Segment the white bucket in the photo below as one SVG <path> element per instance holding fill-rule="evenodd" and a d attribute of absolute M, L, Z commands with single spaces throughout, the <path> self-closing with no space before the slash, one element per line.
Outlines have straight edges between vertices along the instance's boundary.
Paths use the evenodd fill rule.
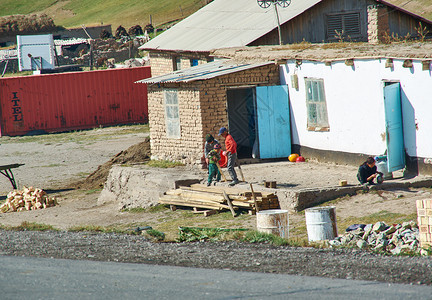
<path fill-rule="evenodd" d="M 387 180 L 388 179 L 392 179 L 393 177 L 393 176 L 392 172 L 389 172 L 387 166 L 387 162 L 385 161 L 381 161 L 376 163 L 377 169 L 377 171 L 383 173 L 383 178 Z"/>
<path fill-rule="evenodd" d="M 264 233 L 273 234 L 287 239 L 289 236 L 289 219 L 287 210 L 273 209 L 275 210 L 262 210 L 257 213 L 257 230 Z"/>
<path fill-rule="evenodd" d="M 312 208 L 306 209 L 305 214 L 308 237 L 308 241 L 330 240 L 337 237 L 336 214 L 334 206 L 329 206 L 327 207 L 322 207 Z"/>

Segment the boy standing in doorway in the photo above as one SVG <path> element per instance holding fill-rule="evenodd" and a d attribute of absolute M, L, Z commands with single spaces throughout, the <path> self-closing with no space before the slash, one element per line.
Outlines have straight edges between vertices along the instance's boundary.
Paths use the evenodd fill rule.
<path fill-rule="evenodd" d="M 236 172 L 234 168 L 236 162 L 237 156 L 237 145 L 235 141 L 231 135 L 230 135 L 225 127 L 221 127 L 219 131 L 219 136 L 223 136 L 225 138 L 225 142 L 226 152 L 228 158 L 227 167 L 229 173 L 232 179 L 232 182 L 228 185 L 233 186 L 238 183 L 239 183 Z"/>

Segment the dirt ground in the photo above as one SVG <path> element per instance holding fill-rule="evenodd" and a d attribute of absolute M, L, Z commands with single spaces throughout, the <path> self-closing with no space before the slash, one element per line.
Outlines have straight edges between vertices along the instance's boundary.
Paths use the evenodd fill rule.
<path fill-rule="evenodd" d="M 60 229 L 68 229 L 79 226 L 113 226 L 128 227 L 149 225 L 156 229 L 162 229 L 164 223 L 173 218 L 182 218 L 182 212 L 172 212 L 167 209 L 154 212 L 124 212 L 117 210 L 117 203 L 98 205 L 97 200 L 100 190 L 101 179 L 93 174 L 90 181 L 84 179 L 90 174 L 101 169 L 109 169 L 109 163 L 136 162 L 148 159 L 146 149 L 143 143 L 148 135 L 143 127 L 131 126 L 127 127 L 115 127 L 56 135 L 46 135 L 30 137 L 2 138 L 0 149 L 0 164 L 26 163 L 14 171 L 19 186 L 32 186 L 44 189 L 57 197 L 59 205 L 46 209 L 0 214 L 0 224 L 15 226 L 19 225 L 24 221 L 51 225 Z M 309 161 L 304 163 L 291 163 L 287 161 L 244 165 L 242 167 L 246 181 L 255 183 L 258 187 L 264 180 L 275 180 L 280 187 L 291 188 L 337 186 L 340 180 L 347 180 L 349 184 L 357 184 L 355 176 L 357 167 L 318 163 Z M 336 206 L 338 221 L 363 218 L 373 215 L 385 215 L 410 216 L 415 218 L 416 208 L 415 200 L 431 197 L 431 189 L 396 190 L 373 192 L 350 197 L 345 197 L 330 203 Z M 244 216 L 236 219 L 226 218 L 221 223 L 221 217 L 206 217 L 192 214 L 193 218 L 188 215 L 186 226 L 198 226 L 239 227 L 252 228 L 256 226 L 254 216 Z M 304 213 L 290 214 L 290 231 L 294 232 L 299 228 L 304 227 Z M 12 189 L 6 177 L 0 179 L 0 192 L 3 197 Z M 205 170 L 201 170 L 204 179 L 206 175 Z"/>

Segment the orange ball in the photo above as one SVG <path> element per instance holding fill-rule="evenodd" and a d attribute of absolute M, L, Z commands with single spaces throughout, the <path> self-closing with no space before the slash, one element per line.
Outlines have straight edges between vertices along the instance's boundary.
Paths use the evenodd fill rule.
<path fill-rule="evenodd" d="M 288 157 L 288 160 L 291 162 L 296 162 L 296 161 L 299 156 L 299 155 L 294 153 L 292 154 Z"/>

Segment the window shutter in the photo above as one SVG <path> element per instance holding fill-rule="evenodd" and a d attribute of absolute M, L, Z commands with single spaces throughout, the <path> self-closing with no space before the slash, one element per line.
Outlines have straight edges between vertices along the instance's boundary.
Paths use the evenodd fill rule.
<path fill-rule="evenodd" d="M 361 34 L 360 27 L 360 18 L 359 13 L 350 13 L 352 14 L 347 14 L 343 16 L 344 29 L 344 33 L 347 35 L 357 35 Z"/>
<path fill-rule="evenodd" d="M 328 16 L 327 29 L 327 35 L 329 39 L 331 39 L 335 37 L 336 33 L 336 31 L 340 33 L 341 33 L 343 29 L 342 16 L 340 15 L 330 15 Z"/>
<path fill-rule="evenodd" d="M 327 37 L 330 41 L 337 38 L 336 33 L 341 34 L 345 37 L 350 36 L 356 36 L 361 35 L 360 14 L 359 12 L 349 13 L 329 15 L 327 17 Z"/>

